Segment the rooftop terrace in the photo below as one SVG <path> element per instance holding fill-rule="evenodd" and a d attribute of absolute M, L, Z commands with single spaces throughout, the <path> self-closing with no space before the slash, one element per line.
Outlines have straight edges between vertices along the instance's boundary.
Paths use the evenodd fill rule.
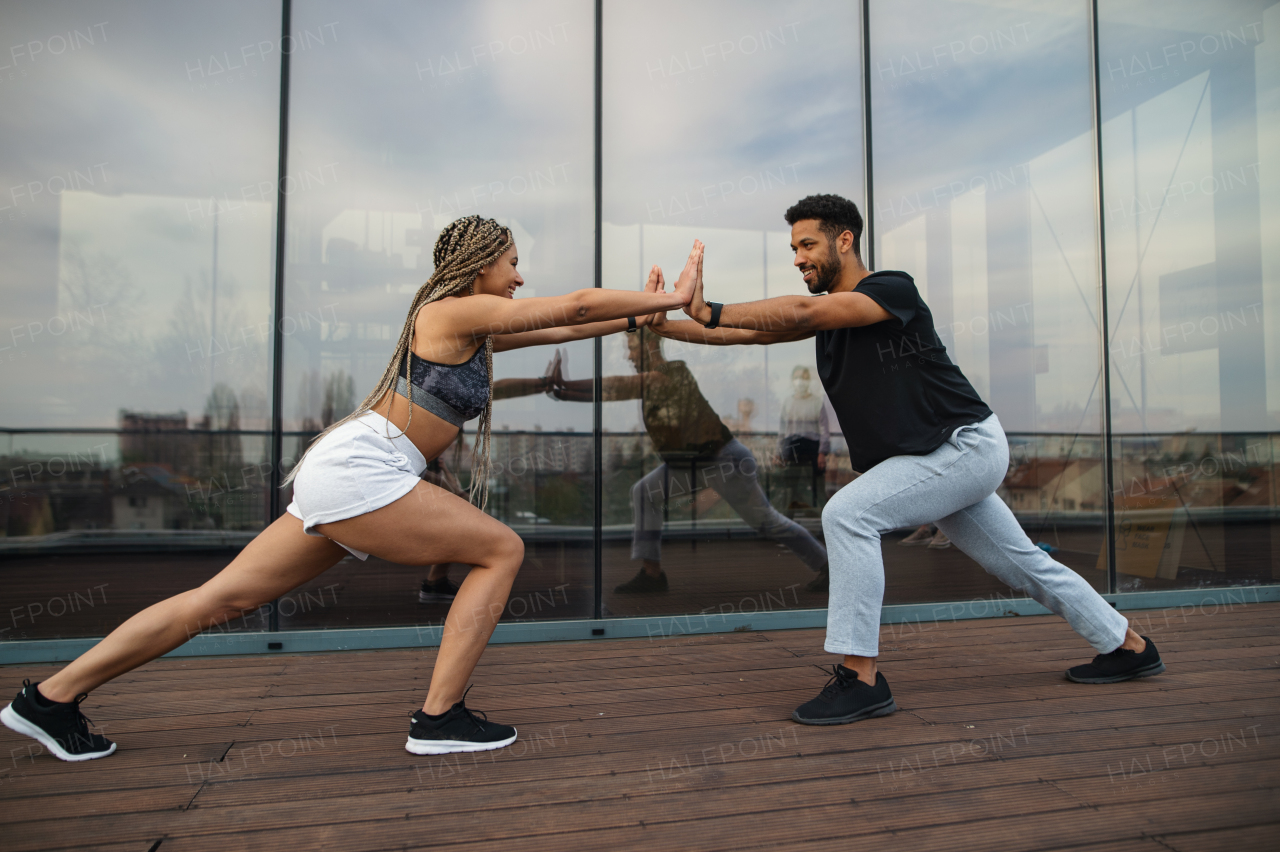
<path fill-rule="evenodd" d="M 120 745 L 117 755 L 87 764 L 64 764 L 0 728 L 0 846 L 7 850 L 91 849 L 146 852 L 248 849 L 363 850 L 444 847 L 504 850 L 717 850 L 721 849 L 1072 850 L 1139 852 L 1275 849 L 1280 841 L 1280 603 L 1130 613 L 1163 651 L 1167 674 L 1111 687 L 1070 684 L 1061 671 L 1093 653 L 1060 620 L 1047 617 L 884 626 L 882 664 L 901 710 L 891 717 L 827 729 L 795 725 L 788 714 L 824 684 L 821 630 L 490 647 L 475 675 L 471 703 L 521 730 L 515 747 L 486 754 L 425 758 L 403 751 L 409 714 L 423 698 L 435 650 L 160 660 L 97 691 L 84 709 Z M 42 679 L 52 668 L 32 665 L 0 668 L 0 694 L 12 696 L 24 678 Z"/>

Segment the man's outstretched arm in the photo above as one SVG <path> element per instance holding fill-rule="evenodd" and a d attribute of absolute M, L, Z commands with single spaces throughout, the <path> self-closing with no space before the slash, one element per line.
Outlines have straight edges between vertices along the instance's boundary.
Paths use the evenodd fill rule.
<path fill-rule="evenodd" d="M 867 295 L 855 292 L 838 292 L 819 298 L 804 296 L 785 296 L 751 302 L 722 305 L 716 328 L 744 329 L 749 331 L 782 334 L 801 332 L 807 335 L 816 331 L 869 325 L 892 318 L 891 314 Z M 712 309 L 704 299 L 700 257 L 692 301 L 683 309 L 693 320 L 704 326 L 712 320 Z"/>
<path fill-rule="evenodd" d="M 869 325 L 893 318 L 891 314 L 868 296 L 854 292 L 840 292 L 819 297 L 785 296 L 751 302 L 723 305 L 715 332 L 721 327 L 782 336 L 782 339 L 800 339 L 792 335 L 802 333 L 806 336 L 816 331 Z M 712 320 L 712 308 L 703 300 L 699 291 L 685 312 L 703 327 Z"/>

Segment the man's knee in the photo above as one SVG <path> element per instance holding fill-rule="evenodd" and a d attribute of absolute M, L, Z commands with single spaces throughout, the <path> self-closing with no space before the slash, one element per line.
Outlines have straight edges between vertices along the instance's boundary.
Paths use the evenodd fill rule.
<path fill-rule="evenodd" d="M 830 528 L 840 528 L 847 527 L 851 521 L 857 518 L 860 514 L 852 504 L 853 502 L 841 491 L 823 506 L 821 514 L 822 523 L 824 530 Z"/>

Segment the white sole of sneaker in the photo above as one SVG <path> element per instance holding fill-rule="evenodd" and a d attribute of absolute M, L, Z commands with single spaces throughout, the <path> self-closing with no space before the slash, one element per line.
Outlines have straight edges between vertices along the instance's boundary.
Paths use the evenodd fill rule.
<path fill-rule="evenodd" d="M 10 704 L 0 711 L 0 722 L 13 731 L 35 739 L 55 756 L 64 761 L 71 762 L 79 762 L 96 759 L 108 756 L 116 751 L 116 744 L 112 743 L 107 751 L 82 754 L 72 754 L 66 751 L 51 737 L 41 729 L 28 721 L 15 712 Z"/>
<path fill-rule="evenodd" d="M 434 740 L 422 740 L 409 737 L 406 743 L 406 750 L 413 754 L 424 755 L 432 755 L 483 751 L 501 748 L 509 745 L 517 739 L 516 733 L 506 739 L 489 743 L 479 743 L 464 741 Z"/>

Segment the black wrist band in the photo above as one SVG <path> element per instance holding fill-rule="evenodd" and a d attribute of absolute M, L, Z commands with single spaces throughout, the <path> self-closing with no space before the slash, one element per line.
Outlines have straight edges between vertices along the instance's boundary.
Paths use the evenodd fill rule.
<path fill-rule="evenodd" d="M 636 317 L 632 316 L 627 317 L 628 324 L 627 331 L 629 333 L 634 332 L 638 329 Z"/>
<path fill-rule="evenodd" d="M 707 329 L 713 329 L 718 327 L 721 312 L 723 307 L 723 303 L 710 302 L 706 302 L 711 308 L 711 316 L 710 320 L 704 327 Z"/>

